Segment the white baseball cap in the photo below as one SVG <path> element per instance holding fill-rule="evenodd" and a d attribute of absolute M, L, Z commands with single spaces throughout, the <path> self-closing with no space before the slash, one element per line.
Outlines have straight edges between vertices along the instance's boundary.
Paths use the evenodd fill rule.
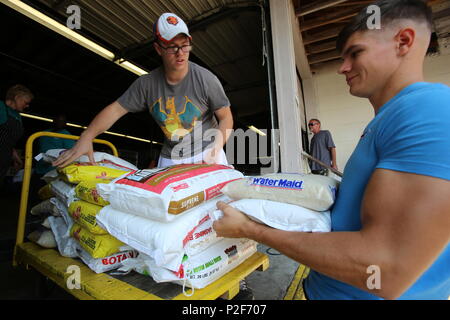
<path fill-rule="evenodd" d="M 185 34 L 192 39 L 187 26 L 185 22 L 179 17 L 175 14 L 171 13 L 163 13 L 158 19 L 155 23 L 153 28 L 154 34 L 157 38 L 164 42 L 169 42 L 179 34 L 181 33 Z"/>

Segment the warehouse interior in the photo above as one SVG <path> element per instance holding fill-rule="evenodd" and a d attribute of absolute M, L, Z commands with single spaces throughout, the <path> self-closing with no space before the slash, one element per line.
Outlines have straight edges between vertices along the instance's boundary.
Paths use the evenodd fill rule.
<path fill-rule="evenodd" d="M 148 72 L 160 65 L 160 61 L 153 47 L 152 24 L 162 12 L 174 12 L 186 21 L 193 37 L 194 48 L 191 54 L 191 61 L 210 69 L 219 77 L 230 100 L 236 129 L 246 130 L 251 126 L 261 129 L 276 128 L 276 102 L 273 97 L 276 88 L 273 83 L 274 71 L 271 67 L 271 42 L 269 1 L 259 0 L 147 0 L 143 1 L 101 0 L 23 0 L 28 5 L 65 25 L 70 14 L 66 10 L 71 4 L 81 7 L 81 29 L 75 31 L 114 53 L 114 61 L 126 60 Z M 61 111 L 66 114 L 69 122 L 86 126 L 102 108 L 114 101 L 128 88 L 138 75 L 129 71 L 47 28 L 0 2 L 0 31 L 2 38 L 0 45 L 0 67 L 2 71 L 2 80 L 0 84 L 0 100 L 11 85 L 21 82 L 35 92 L 35 99 L 26 113 L 50 119 Z M 335 41 L 339 31 L 359 10 L 374 1 L 340 0 L 292 0 L 298 21 L 309 66 L 312 74 L 330 64 L 336 63 L 341 58 L 335 48 Z M 115 143 L 124 158 L 144 169 L 157 155 L 164 136 L 147 111 L 137 114 L 128 114 L 113 126 L 112 131 L 157 142 L 151 143 L 103 134 L 98 137 Z M 8 265 L 7 274 L 14 278 L 18 272 L 9 269 L 10 259 L 15 238 L 20 186 L 1 196 L 2 207 L 7 214 L 3 216 L 0 243 L 0 256 L 2 268 Z M 437 13 L 435 19 L 441 21 L 441 29 L 434 31 L 429 50 L 430 54 L 450 48 L 448 30 L 449 8 Z M 274 254 L 270 259 L 278 259 L 287 266 L 280 280 L 279 299 L 290 283 L 298 265 Z M 30 134 L 50 127 L 48 122 L 24 117 L 25 134 L 20 142 L 22 147 Z M 22 280 L 22 285 L 30 290 L 24 298 L 33 297 L 36 281 L 39 290 L 47 290 L 45 280 L 29 272 Z M 238 167 L 242 172 L 251 174 L 259 171 L 261 164 Z M 57 299 L 72 299 L 62 291 L 52 291 L 54 297 L 45 292 L 37 292 Z M 81 128 L 70 127 L 69 131 L 77 136 L 82 132 Z M 444 1 L 430 0 L 431 5 L 440 4 Z M 7 291 L 11 299 L 17 293 Z M 307 135 L 303 141 L 307 149 Z"/>

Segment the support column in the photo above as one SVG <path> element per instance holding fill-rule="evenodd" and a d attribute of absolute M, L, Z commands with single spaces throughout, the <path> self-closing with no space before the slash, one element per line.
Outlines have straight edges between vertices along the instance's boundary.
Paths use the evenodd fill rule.
<path fill-rule="evenodd" d="M 300 107 L 299 102 L 301 97 L 298 94 L 293 28 L 297 24 L 293 24 L 294 8 L 291 0 L 270 0 L 270 12 L 272 32 L 273 51 L 276 87 L 276 95 L 278 111 L 278 119 L 280 134 L 281 172 L 298 173 L 303 172 L 302 157 L 301 152 L 302 148 Z"/>

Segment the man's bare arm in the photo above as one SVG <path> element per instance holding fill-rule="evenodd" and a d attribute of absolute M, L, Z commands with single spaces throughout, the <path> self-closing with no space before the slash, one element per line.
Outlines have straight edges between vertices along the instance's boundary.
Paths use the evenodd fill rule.
<path fill-rule="evenodd" d="M 218 120 L 219 124 L 219 130 L 221 134 L 222 140 L 217 143 L 217 149 L 222 149 L 231 134 L 231 130 L 233 129 L 233 118 L 230 107 L 223 107 L 214 112 Z"/>
<path fill-rule="evenodd" d="M 217 118 L 219 126 L 218 133 L 215 137 L 214 143 L 211 149 L 204 159 L 205 163 L 217 163 L 219 154 L 226 142 L 230 136 L 233 128 L 233 118 L 230 107 L 223 107 L 214 112 Z"/>
<path fill-rule="evenodd" d="M 331 167 L 336 170 L 338 170 L 337 164 L 336 149 L 335 147 L 331 147 L 330 149 L 331 161 L 332 162 Z"/>
<path fill-rule="evenodd" d="M 215 222 L 214 227 L 219 236 L 230 237 L 247 237 L 272 247 L 289 257 L 321 273 L 381 297 L 390 299 L 397 298 L 414 283 L 417 279 L 432 263 L 449 242 L 450 236 L 450 216 L 447 211 L 450 206 L 450 182 L 435 178 L 386 170 L 376 169 L 366 190 L 361 214 L 362 220 L 362 230 L 354 232 L 307 233 L 281 231 L 270 228 L 252 221 L 229 206 L 222 203 L 218 206 L 224 211 L 224 218 Z M 368 266 L 377 265 L 381 271 L 381 289 L 371 290 L 367 287 Z"/>

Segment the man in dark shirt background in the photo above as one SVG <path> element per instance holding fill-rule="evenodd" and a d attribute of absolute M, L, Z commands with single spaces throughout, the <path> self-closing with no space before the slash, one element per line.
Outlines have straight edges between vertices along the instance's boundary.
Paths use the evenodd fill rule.
<path fill-rule="evenodd" d="M 332 138 L 331 133 L 327 130 L 321 130 L 321 122 L 317 119 L 310 119 L 308 126 L 310 130 L 314 135 L 311 140 L 310 149 L 311 155 L 325 164 L 338 171 L 336 160 L 336 148 Z M 313 161 L 312 160 L 310 164 L 312 173 L 315 174 L 328 175 L 328 169 Z"/>

